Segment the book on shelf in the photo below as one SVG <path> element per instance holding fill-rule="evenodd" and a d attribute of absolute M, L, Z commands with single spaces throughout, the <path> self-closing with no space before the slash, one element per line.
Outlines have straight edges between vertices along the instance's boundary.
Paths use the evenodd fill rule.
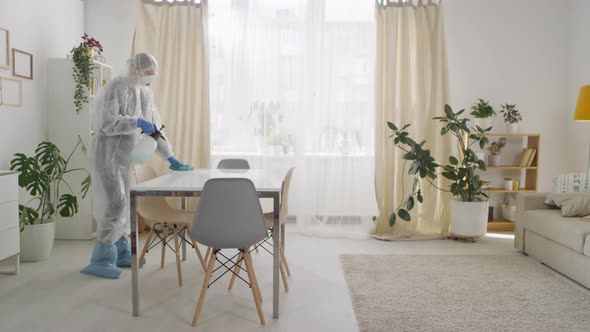
<path fill-rule="evenodd" d="M 536 154 L 536 149 L 530 149 L 526 148 L 528 149 L 524 149 L 522 155 L 520 165 L 522 167 L 529 167 L 532 165 L 534 158 Z"/>
<path fill-rule="evenodd" d="M 533 163 L 533 161 L 535 157 L 536 153 L 536 149 L 530 149 L 531 151 L 529 158 L 527 161 L 527 165 L 525 166 L 530 167 Z"/>
<path fill-rule="evenodd" d="M 521 167 L 525 167 L 526 165 L 528 156 L 530 152 L 530 149 L 523 149 L 523 151 L 521 155 L 521 159 L 520 164 Z"/>

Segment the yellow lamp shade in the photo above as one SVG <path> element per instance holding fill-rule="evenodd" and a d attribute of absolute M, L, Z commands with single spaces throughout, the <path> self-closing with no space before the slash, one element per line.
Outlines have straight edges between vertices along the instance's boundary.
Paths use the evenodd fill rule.
<path fill-rule="evenodd" d="M 574 115 L 574 120 L 583 122 L 584 121 L 590 121 L 590 85 L 580 87 L 579 94 L 577 101 L 576 111 Z"/>

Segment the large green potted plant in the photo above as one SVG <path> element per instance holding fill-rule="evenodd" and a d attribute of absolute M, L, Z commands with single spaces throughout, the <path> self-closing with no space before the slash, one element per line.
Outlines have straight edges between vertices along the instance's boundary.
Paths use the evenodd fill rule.
<path fill-rule="evenodd" d="M 88 92 L 91 87 L 93 78 L 94 58 L 94 50 L 101 56 L 103 49 L 99 41 L 85 34 L 81 37 L 83 41 L 77 46 L 72 49 L 68 55 L 68 58 L 71 58 L 73 62 L 73 76 L 76 86 L 74 92 L 74 104 L 76 113 L 79 113 L 84 105 L 88 102 Z"/>
<path fill-rule="evenodd" d="M 453 197 L 451 213 L 451 236 L 475 238 L 485 235 L 487 227 L 488 196 L 481 188 L 480 177 L 476 174 L 477 170 L 486 170 L 485 162 L 479 159 L 471 147 L 476 144 L 483 149 L 489 141 L 485 134 L 490 131 L 492 127 L 484 128 L 478 126 L 470 127 L 470 119 L 462 115 L 465 110 L 454 112 L 450 106 L 445 105 L 445 116 L 432 118 L 442 124 L 441 135 L 451 135 L 455 137 L 459 145 L 458 154 L 449 156 L 447 161 L 442 162 L 436 161 L 431 155 L 430 150 L 426 148 L 426 140 L 419 143 L 411 137 L 408 131 L 410 124 L 399 127 L 391 122 L 387 123 L 391 130 L 395 148 L 403 151 L 403 159 L 410 164 L 407 173 L 413 180 L 412 191 L 403 197 L 399 205 L 390 216 L 389 222 L 392 227 L 398 218 L 407 221 L 411 220 L 410 211 L 424 200 L 422 188 L 425 183 L 430 188 L 452 193 Z M 447 188 L 438 186 L 435 181 L 440 175 L 449 180 Z"/>
<path fill-rule="evenodd" d="M 497 114 L 493 108 L 489 103 L 489 102 L 479 98 L 477 103 L 471 107 L 472 112 L 470 113 L 474 118 L 475 125 L 484 128 L 493 127 L 493 117 Z"/>
<path fill-rule="evenodd" d="M 54 217 L 58 214 L 63 217 L 73 217 L 78 211 L 78 196 L 84 199 L 91 186 L 91 180 L 90 173 L 84 169 L 69 169 L 69 162 L 78 149 L 86 150 L 80 138 L 77 143 L 67 158 L 63 157 L 59 149 L 55 144 L 48 142 L 43 142 L 38 145 L 33 156 L 28 156 L 22 153 L 17 153 L 11 163 L 11 169 L 19 173 L 18 181 L 20 187 L 26 191 L 29 197 L 28 202 L 19 205 L 19 217 L 21 229 L 21 249 L 20 256 L 23 261 L 39 261 L 47 259 L 50 255 L 53 247 L 55 232 L 55 226 Z M 66 175 L 75 172 L 82 172 L 88 174 L 80 185 L 80 190 L 75 192 L 72 186 L 66 181 Z"/>

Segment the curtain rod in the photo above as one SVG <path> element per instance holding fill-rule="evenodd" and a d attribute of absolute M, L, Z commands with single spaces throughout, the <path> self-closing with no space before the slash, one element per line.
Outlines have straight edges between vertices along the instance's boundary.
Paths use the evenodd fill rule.
<path fill-rule="evenodd" d="M 378 6 L 383 7 L 419 7 L 436 6 L 440 5 L 442 0 L 376 0 Z"/>
<path fill-rule="evenodd" d="M 199 7 L 203 4 L 207 2 L 207 0 L 142 0 L 144 4 L 159 6 L 194 6 Z"/>

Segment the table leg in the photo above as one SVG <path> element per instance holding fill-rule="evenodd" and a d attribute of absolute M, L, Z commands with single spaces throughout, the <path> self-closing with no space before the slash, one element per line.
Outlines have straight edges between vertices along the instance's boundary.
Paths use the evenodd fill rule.
<path fill-rule="evenodd" d="M 182 261 L 186 261 L 187 259 L 187 251 L 186 242 L 184 239 L 181 244 L 182 248 Z M 182 197 L 181 200 L 181 208 L 184 210 L 188 209 L 187 208 L 187 199 L 186 197 Z M 186 228 L 184 228 L 182 232 L 182 238 L 187 239 L 188 234 L 187 233 Z"/>
<path fill-rule="evenodd" d="M 273 209 L 274 219 L 273 228 L 272 233 L 273 231 L 273 319 L 279 319 L 279 281 L 280 259 L 280 249 L 281 243 L 280 230 L 281 226 L 279 220 L 279 193 L 276 193 L 273 197 Z"/>
<path fill-rule="evenodd" d="M 130 195 L 130 210 L 131 240 L 131 251 L 132 257 L 131 261 L 132 283 L 132 312 L 135 317 L 139 316 L 139 299 L 138 260 L 137 255 L 138 239 L 138 235 L 136 203 L 136 192 L 131 190 Z"/>
<path fill-rule="evenodd" d="M 284 251 L 285 245 L 285 225 L 281 225 L 280 234 L 281 232 L 281 247 Z"/>

